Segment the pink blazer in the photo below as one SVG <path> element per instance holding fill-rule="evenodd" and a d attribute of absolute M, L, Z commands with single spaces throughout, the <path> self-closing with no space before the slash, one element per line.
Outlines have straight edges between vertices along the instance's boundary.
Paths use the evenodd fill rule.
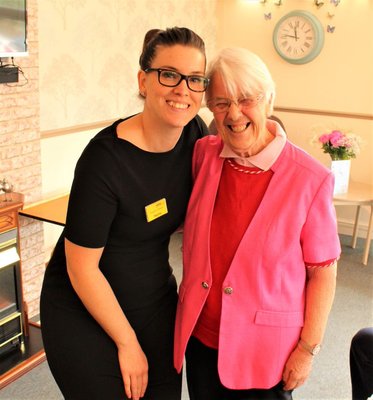
<path fill-rule="evenodd" d="M 330 171 L 288 141 L 272 168 L 274 174 L 262 201 L 238 248 L 221 289 L 222 304 L 219 340 L 218 370 L 223 386 L 234 389 L 269 388 L 281 381 L 283 368 L 299 338 L 304 319 L 306 274 L 305 262 L 315 263 L 337 258 L 341 253 L 332 198 L 334 179 Z M 222 148 L 222 140 L 216 136 L 207 136 L 196 143 L 193 165 L 195 181 L 184 226 L 183 258 L 184 266 L 183 277 L 179 290 L 179 299 L 175 329 L 174 364 L 177 371 L 181 370 L 187 344 L 213 282 L 211 276 L 209 239 L 212 214 L 224 160 L 218 156 Z"/>

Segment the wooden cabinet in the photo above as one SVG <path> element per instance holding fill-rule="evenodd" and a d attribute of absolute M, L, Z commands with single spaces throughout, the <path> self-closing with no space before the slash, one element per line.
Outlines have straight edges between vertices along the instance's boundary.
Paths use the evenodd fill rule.
<path fill-rule="evenodd" d="M 12 208 L 6 207 L 4 211 L 2 213 L 0 207 L 0 232 L 2 232 L 9 229 L 15 228 L 18 226 L 17 223 L 18 219 L 17 218 L 17 210 L 12 210 Z M 18 207 L 21 208 L 21 207 L 22 206 Z"/>
<path fill-rule="evenodd" d="M 28 321 L 26 305 L 23 300 L 21 265 L 19 239 L 19 226 L 18 213 L 23 207 L 22 195 L 13 194 L 12 200 L 6 202 L 0 197 L 0 303 L 0 332 L 1 336 L 0 341 L 0 389 L 45 360 L 45 355 L 42 343 L 40 326 Z"/>

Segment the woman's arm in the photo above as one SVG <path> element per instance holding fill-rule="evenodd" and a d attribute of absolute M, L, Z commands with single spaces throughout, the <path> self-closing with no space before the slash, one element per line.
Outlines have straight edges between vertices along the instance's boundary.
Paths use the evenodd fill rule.
<path fill-rule="evenodd" d="M 79 246 L 65 239 L 65 248 L 67 263 L 67 270 L 73 287 L 87 309 L 95 319 L 112 339 L 115 343 L 118 349 L 118 355 L 126 393 L 127 397 L 137 400 L 144 395 L 147 386 L 148 376 L 148 366 L 146 357 L 139 344 L 136 335 L 124 314 L 113 292 L 111 287 L 99 268 L 99 262 L 104 248 L 93 249 Z"/>
<path fill-rule="evenodd" d="M 301 334 L 301 339 L 311 346 L 313 346 L 322 342 L 332 304 L 334 299 L 336 283 L 337 264 L 336 263 L 329 267 L 311 268 L 307 270 L 306 298 L 305 319 L 304 325 Z M 313 356 L 298 344 L 290 356 L 287 362 L 283 373 L 284 389 L 289 390 L 302 385 L 308 377 L 312 366 Z"/>

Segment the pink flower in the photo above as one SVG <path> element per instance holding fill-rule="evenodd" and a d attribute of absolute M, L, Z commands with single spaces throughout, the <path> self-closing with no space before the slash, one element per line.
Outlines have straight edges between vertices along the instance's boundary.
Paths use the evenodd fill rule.
<path fill-rule="evenodd" d="M 327 153 L 331 156 L 332 160 L 344 160 L 354 158 L 356 157 L 360 150 L 360 145 L 361 141 L 359 137 L 353 134 L 349 133 L 344 133 L 338 130 L 333 130 L 328 133 L 324 133 L 316 139 L 321 143 L 321 147 L 325 153 Z"/>
<path fill-rule="evenodd" d="M 352 138 L 346 137 L 344 141 L 344 147 L 349 148 L 353 147 L 354 145 Z"/>
<path fill-rule="evenodd" d="M 319 141 L 323 144 L 327 143 L 328 141 L 329 143 L 329 134 L 324 134 L 319 137 Z"/>
<path fill-rule="evenodd" d="M 339 147 L 344 146 L 344 136 L 342 133 L 342 132 L 334 130 L 329 135 L 329 140 L 331 143 L 333 147 Z"/>

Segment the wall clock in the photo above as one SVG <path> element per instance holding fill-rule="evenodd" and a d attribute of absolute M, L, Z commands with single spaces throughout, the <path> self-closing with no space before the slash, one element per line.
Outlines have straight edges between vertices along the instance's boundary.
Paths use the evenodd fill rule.
<path fill-rule="evenodd" d="M 304 64 L 309 62 L 319 55 L 322 49 L 324 42 L 324 30 L 319 20 L 314 15 L 309 12 L 301 10 L 296 10 L 286 14 L 276 23 L 273 35 L 273 44 L 278 54 L 287 62 L 295 64 Z"/>

